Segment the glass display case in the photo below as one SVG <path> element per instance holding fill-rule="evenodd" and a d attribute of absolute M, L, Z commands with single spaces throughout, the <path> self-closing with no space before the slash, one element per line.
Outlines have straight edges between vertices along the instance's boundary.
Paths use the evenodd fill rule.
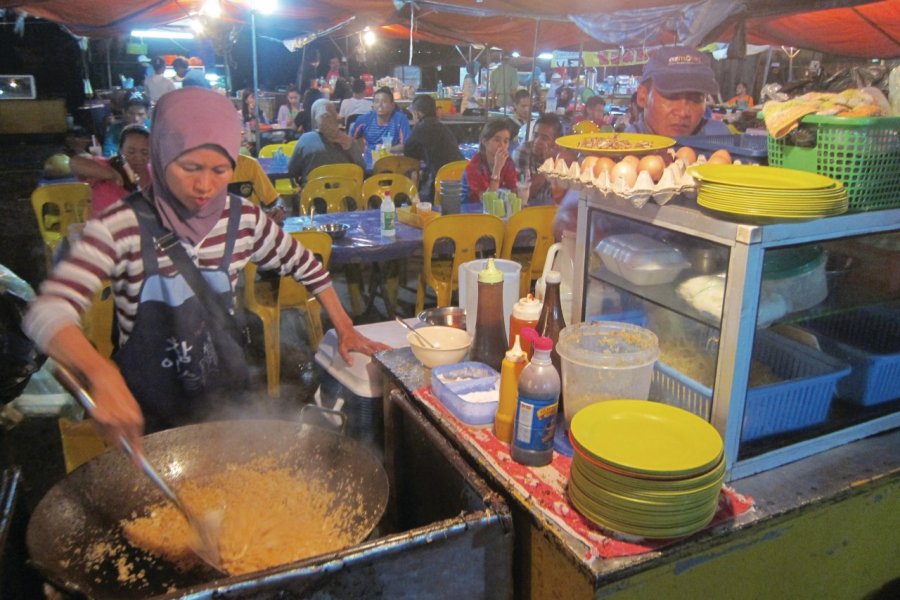
<path fill-rule="evenodd" d="M 720 220 L 678 199 L 663 206 L 648 204 L 639 209 L 623 201 L 614 203 L 583 197 L 579 204 L 573 322 L 601 319 L 631 322 L 655 331 L 662 351 L 654 373 L 649 399 L 680 406 L 710 421 L 723 436 L 730 480 L 774 467 L 900 425 L 900 209 L 860 213 L 803 222 L 750 224 Z"/>

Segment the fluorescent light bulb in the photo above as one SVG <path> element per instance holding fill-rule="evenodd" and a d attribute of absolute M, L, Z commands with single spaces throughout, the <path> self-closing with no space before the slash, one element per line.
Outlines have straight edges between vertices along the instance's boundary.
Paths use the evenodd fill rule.
<path fill-rule="evenodd" d="M 194 39 L 194 34 L 187 31 L 181 31 L 161 29 L 149 29 L 147 30 L 132 30 L 131 33 L 132 37 L 147 38 L 181 39 Z"/>

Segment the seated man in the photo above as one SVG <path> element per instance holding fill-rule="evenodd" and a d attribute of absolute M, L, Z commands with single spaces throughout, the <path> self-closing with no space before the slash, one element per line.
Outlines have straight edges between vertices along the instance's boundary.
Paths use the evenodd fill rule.
<path fill-rule="evenodd" d="M 150 125 L 149 112 L 149 102 L 140 94 L 134 94 L 127 100 L 125 105 L 123 119 L 109 125 L 105 133 L 102 149 L 103 156 L 108 157 L 112 157 L 116 155 L 119 149 L 119 143 L 122 131 L 126 127 L 130 125 L 138 125 L 143 127 L 149 129 Z"/>
<path fill-rule="evenodd" d="M 371 111 L 373 105 L 372 100 L 364 98 L 366 83 L 361 78 L 353 79 L 352 88 L 352 97 L 344 99 L 340 105 L 339 113 L 340 121 L 346 125 L 348 118 L 354 115 L 360 115 L 365 114 Z"/>
<path fill-rule="evenodd" d="M 352 138 L 339 129 L 337 115 L 334 105 L 325 98 L 316 101 L 310 109 L 312 122 L 315 130 L 302 134 L 297 142 L 289 162 L 288 171 L 292 178 L 305 185 L 308 174 L 317 167 L 330 164 L 353 163 L 364 168 L 361 142 Z"/>
<path fill-rule="evenodd" d="M 421 201 L 432 202 L 434 194 L 434 183 L 437 172 L 445 164 L 463 159 L 455 137 L 448 127 L 440 122 L 437 117 L 435 100 L 429 95 L 417 95 L 410 107 L 415 119 L 415 125 L 404 147 L 404 154 L 424 162 L 424 167 L 421 172 L 419 186 L 419 197 Z"/>
<path fill-rule="evenodd" d="M 719 121 L 705 119 L 706 95 L 718 96 L 719 88 L 709 61 L 709 56 L 687 47 L 673 46 L 661 48 L 654 52 L 644 67 L 641 82 L 636 92 L 636 102 L 641 112 L 637 122 L 630 123 L 626 131 L 667 136 L 718 135 L 731 133 L 726 124 Z"/>
<path fill-rule="evenodd" d="M 558 204 L 566 191 L 562 188 L 553 186 L 546 176 L 538 172 L 538 168 L 547 158 L 556 157 L 560 150 L 556 143 L 556 139 L 562 135 L 562 124 L 559 116 L 551 113 L 544 113 L 533 123 L 533 139 L 520 146 L 515 155 L 515 161 L 520 174 L 527 174 L 530 180 L 529 196 L 527 202 L 528 206 Z M 566 158 L 571 160 L 575 156 Z"/>
<path fill-rule="evenodd" d="M 513 97 L 513 112 L 508 116 L 518 128 L 518 132 L 514 135 L 510 145 L 510 151 L 514 152 L 519 145 L 524 143 L 531 138 L 530 131 L 534 126 L 534 122 L 531 117 L 532 107 L 532 100 L 529 90 L 521 89 L 516 91 Z"/>

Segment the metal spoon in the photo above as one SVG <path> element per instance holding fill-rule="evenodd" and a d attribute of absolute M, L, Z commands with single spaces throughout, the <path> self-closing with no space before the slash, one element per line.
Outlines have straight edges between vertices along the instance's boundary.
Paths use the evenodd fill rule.
<path fill-rule="evenodd" d="M 128 455 L 139 464 L 141 469 L 162 492 L 182 512 L 195 536 L 190 542 L 191 549 L 210 566 L 223 575 L 227 573 L 222 566 L 218 546 L 223 515 L 221 511 L 211 511 L 199 517 L 190 510 L 170 486 L 165 482 L 148 461 L 143 453 L 132 446 L 124 436 L 120 435 L 117 440 Z M 69 391 L 73 393 L 92 417 L 97 407 L 93 399 L 76 376 L 65 367 L 57 363 L 54 367 L 53 374 Z"/>
<path fill-rule="evenodd" d="M 410 331 L 428 347 L 434 349 L 438 348 L 415 329 L 408 324 L 397 316 L 396 315 L 394 319 Z"/>

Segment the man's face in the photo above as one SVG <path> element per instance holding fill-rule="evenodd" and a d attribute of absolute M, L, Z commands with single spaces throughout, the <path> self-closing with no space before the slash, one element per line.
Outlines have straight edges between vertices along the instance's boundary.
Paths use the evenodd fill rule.
<path fill-rule="evenodd" d="M 147 111 L 145 107 L 138 105 L 132 105 L 127 108 L 125 114 L 126 120 L 128 124 L 136 124 L 143 125 L 147 117 Z"/>
<path fill-rule="evenodd" d="M 548 158 L 555 156 L 557 153 L 557 149 L 555 141 L 556 137 L 555 129 L 551 125 L 542 123 L 535 126 L 533 137 L 533 151 L 535 159 L 541 164 Z"/>
<path fill-rule="evenodd" d="M 683 92 L 667 95 L 663 94 L 653 86 L 652 83 L 639 87 L 637 99 L 638 105 L 643 109 L 645 121 L 652 133 L 671 137 L 692 135 L 698 126 L 703 116 L 705 108 L 705 94 L 701 92 Z"/>
<path fill-rule="evenodd" d="M 596 123 L 602 123 L 604 119 L 605 113 L 605 105 L 601 102 L 593 105 L 588 111 L 587 118 Z"/>
<path fill-rule="evenodd" d="M 523 97 L 516 103 L 514 107 L 515 113 L 522 121 L 527 121 L 531 113 L 531 97 Z"/>

